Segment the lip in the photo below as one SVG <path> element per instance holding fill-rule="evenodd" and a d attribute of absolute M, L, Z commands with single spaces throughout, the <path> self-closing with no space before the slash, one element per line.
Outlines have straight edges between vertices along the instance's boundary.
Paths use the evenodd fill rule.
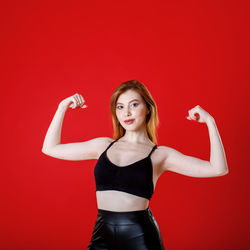
<path fill-rule="evenodd" d="M 124 121 L 126 124 L 130 124 L 134 122 L 134 119 L 129 119 Z"/>

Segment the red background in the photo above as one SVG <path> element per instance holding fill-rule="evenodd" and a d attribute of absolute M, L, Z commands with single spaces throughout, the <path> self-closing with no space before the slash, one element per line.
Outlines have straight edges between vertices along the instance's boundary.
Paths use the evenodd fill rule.
<path fill-rule="evenodd" d="M 82 94 L 86 101 L 87 109 L 74 110 L 70 109 L 66 112 L 62 130 L 62 143 L 85 141 L 100 136 L 112 137 L 113 130 L 109 110 L 109 101 L 113 91 L 122 81 L 137 79 L 146 85 L 152 94 L 158 106 L 160 123 L 158 144 L 172 147 L 185 154 L 208 160 L 210 156 L 210 145 L 207 126 L 184 118 L 192 107 L 199 105 L 214 117 L 226 152 L 229 174 L 221 177 L 209 178 L 194 178 L 171 172 L 164 173 L 158 181 L 150 207 L 160 227 L 166 249 L 250 249 L 249 226 L 249 110 L 249 1 L 219 0 L 202 1 L 198 0 L 144 1 L 92 1 L 49 2 L 45 1 L 6 1 L 1 7 L 1 203 L 1 224 L 0 241 L 1 249 L 22 250 L 35 250 L 46 249 L 75 250 L 86 249 L 90 239 L 97 211 L 93 170 L 96 160 L 78 161 L 67 161 L 53 158 L 43 154 L 41 150 L 46 133 L 60 101 L 76 93 Z"/>

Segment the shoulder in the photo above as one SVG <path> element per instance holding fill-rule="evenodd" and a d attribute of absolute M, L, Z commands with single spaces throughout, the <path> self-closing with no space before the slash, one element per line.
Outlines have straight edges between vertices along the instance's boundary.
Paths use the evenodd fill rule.
<path fill-rule="evenodd" d="M 93 139 L 95 140 L 95 141 L 97 145 L 101 147 L 105 147 L 105 146 L 110 144 L 110 143 L 114 141 L 115 140 L 109 137 L 98 137 Z"/>
<path fill-rule="evenodd" d="M 152 159 L 154 159 L 158 166 L 159 163 L 160 165 L 164 162 L 167 157 L 169 153 L 169 147 L 165 146 L 160 146 L 156 145 L 157 147 L 155 149 L 153 154 L 152 155 Z"/>
<path fill-rule="evenodd" d="M 171 151 L 172 149 L 173 151 L 173 148 L 166 146 L 157 146 L 156 151 L 158 155 L 159 156 L 163 157 L 167 157 L 167 156 Z"/>
<path fill-rule="evenodd" d="M 161 169 L 163 169 L 170 154 L 174 151 L 176 150 L 168 146 L 157 146 L 157 148 L 155 150 L 154 154 L 152 154 L 152 158 L 156 165 Z"/>
<path fill-rule="evenodd" d="M 98 137 L 94 139 L 96 142 L 97 147 L 98 151 L 98 158 L 101 154 L 110 144 L 111 143 L 115 140 L 109 137 Z"/>
<path fill-rule="evenodd" d="M 178 150 L 175 149 L 167 146 L 160 146 L 158 149 L 158 156 L 161 160 L 161 162 L 160 167 L 163 172 L 167 170 L 171 171 L 175 171 L 175 172 L 179 171 L 180 167 L 186 165 L 187 163 L 187 155 L 184 154 Z"/>
<path fill-rule="evenodd" d="M 158 156 L 162 158 L 166 161 L 169 158 L 170 154 L 172 159 L 172 156 L 175 156 L 183 154 L 179 151 L 171 147 L 167 146 L 158 146 L 157 149 Z"/>
<path fill-rule="evenodd" d="M 109 137 L 97 137 L 93 140 L 95 140 L 100 143 L 110 143 L 115 140 Z"/>

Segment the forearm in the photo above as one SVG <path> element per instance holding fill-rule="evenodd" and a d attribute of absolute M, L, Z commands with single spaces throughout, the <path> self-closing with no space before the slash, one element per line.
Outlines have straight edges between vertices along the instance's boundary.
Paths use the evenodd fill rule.
<path fill-rule="evenodd" d="M 61 140 L 61 133 L 62 125 L 65 113 L 67 109 L 65 108 L 61 108 L 59 105 L 58 108 L 49 127 L 47 132 L 45 138 L 43 145 L 42 151 L 47 150 L 52 147 L 57 145 L 60 144 Z"/>
<path fill-rule="evenodd" d="M 210 163 L 213 168 L 215 168 L 218 173 L 228 173 L 228 168 L 225 154 L 223 146 L 217 127 L 214 119 L 209 119 L 206 123 L 208 128 L 210 140 Z"/>

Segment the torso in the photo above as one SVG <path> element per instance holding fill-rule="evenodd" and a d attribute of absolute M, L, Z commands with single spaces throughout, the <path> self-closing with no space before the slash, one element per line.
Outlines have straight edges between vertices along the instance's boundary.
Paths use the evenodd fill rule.
<path fill-rule="evenodd" d="M 104 191 L 96 191 L 97 205 L 99 209 L 109 210 L 114 211 L 128 211 L 143 210 L 147 208 L 149 204 L 149 200 L 148 199 L 131 194 L 119 191 L 113 190 L 106 190 Z M 153 143 L 147 145 L 143 144 L 135 146 L 126 144 L 125 142 L 120 141 L 113 144 L 106 152 L 108 159 L 118 167 L 123 167 L 142 159 L 146 157 L 152 149 L 154 145 Z M 160 152 L 159 148 L 156 148 L 150 156 L 152 164 L 153 172 L 153 179 L 154 189 L 155 189 L 157 181 L 161 174 L 162 174 L 161 167 L 160 167 L 163 161 L 163 158 Z M 98 157 L 102 154 L 113 140 L 114 139 L 109 138 L 104 144 L 102 150 L 101 148 Z M 126 152 L 126 154 L 123 153 Z"/>

